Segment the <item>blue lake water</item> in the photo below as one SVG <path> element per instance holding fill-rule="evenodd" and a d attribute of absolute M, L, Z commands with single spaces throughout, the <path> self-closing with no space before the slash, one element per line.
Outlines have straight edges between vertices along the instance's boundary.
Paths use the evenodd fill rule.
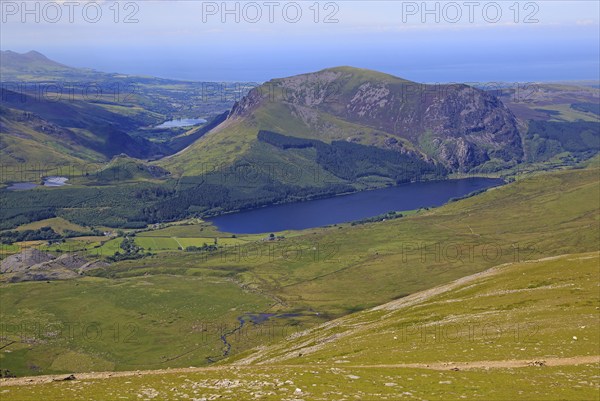
<path fill-rule="evenodd" d="M 478 178 L 467 178 L 406 184 L 398 186 L 303 202 L 270 206 L 268 207 L 219 216 L 209 219 L 220 231 L 239 234 L 250 234 L 275 232 L 292 229 L 304 229 L 353 221 L 375 216 L 391 211 L 413 210 L 424 207 L 434 207 L 442 205 L 452 198 L 460 197 L 475 191 L 504 184 L 502 179 Z"/>
<path fill-rule="evenodd" d="M 40 185 L 34 183 L 24 182 L 20 183 L 14 183 L 7 187 L 7 190 L 13 191 L 22 190 L 27 190 L 35 188 Z"/>
<path fill-rule="evenodd" d="M 184 127 L 197 125 L 206 123 L 208 121 L 204 119 L 196 119 L 188 118 L 186 119 L 178 119 L 167 121 L 155 127 L 156 128 L 169 128 Z"/>
<path fill-rule="evenodd" d="M 50 176 L 43 179 L 43 186 L 50 187 L 60 187 L 65 185 L 69 178 L 58 176 Z M 19 183 L 14 183 L 7 187 L 7 190 L 13 191 L 22 190 L 29 190 L 40 186 L 39 184 L 28 182 L 23 182 Z"/>

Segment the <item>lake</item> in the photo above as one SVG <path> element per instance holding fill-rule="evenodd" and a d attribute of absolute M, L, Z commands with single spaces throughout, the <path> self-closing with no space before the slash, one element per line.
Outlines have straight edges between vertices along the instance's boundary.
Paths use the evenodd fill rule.
<path fill-rule="evenodd" d="M 405 184 L 398 186 L 303 202 L 270 206 L 262 208 L 219 216 L 209 219 L 220 231 L 238 234 L 247 234 L 268 233 L 294 229 L 295 230 L 317 227 L 353 221 L 375 216 L 391 211 L 401 211 L 412 210 L 424 207 L 434 207 L 443 205 L 452 198 L 461 197 L 475 191 L 501 185 L 505 182 L 501 179 L 479 178 L 466 178 Z"/>
<path fill-rule="evenodd" d="M 26 182 L 21 182 L 23 183 L 14 183 L 7 187 L 7 190 L 13 191 L 22 190 L 27 190 L 35 188 L 39 186 L 38 184 Z"/>
<path fill-rule="evenodd" d="M 198 119 L 189 118 L 185 119 L 178 119 L 167 121 L 155 127 L 156 128 L 170 128 L 185 127 L 197 125 L 206 123 L 208 120 L 198 118 Z"/>
<path fill-rule="evenodd" d="M 60 187 L 65 185 L 68 180 L 67 177 L 54 176 L 50 176 L 43 179 L 43 186 L 50 187 Z M 22 190 L 29 190 L 40 186 L 39 184 L 28 182 L 23 182 L 19 183 L 14 183 L 7 187 L 7 190 L 13 191 Z"/>

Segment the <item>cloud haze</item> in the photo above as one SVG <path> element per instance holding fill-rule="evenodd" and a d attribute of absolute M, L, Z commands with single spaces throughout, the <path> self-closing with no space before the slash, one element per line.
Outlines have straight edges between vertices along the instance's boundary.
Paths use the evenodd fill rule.
<path fill-rule="evenodd" d="M 524 2 L 479 2 L 477 7 L 467 8 L 468 2 L 429 2 L 422 8 L 422 2 L 349 1 L 323 2 L 252 2 L 153 1 L 122 2 L 27 2 L 27 11 L 21 8 L 24 3 L 2 1 L 1 49 L 5 50 L 26 51 L 35 49 L 61 62 L 104 70 L 202 80 L 242 80 L 257 81 L 339 65 L 350 65 L 381 70 L 418 81 L 532 80 L 597 79 L 599 67 L 599 2 L 538 1 Z"/>

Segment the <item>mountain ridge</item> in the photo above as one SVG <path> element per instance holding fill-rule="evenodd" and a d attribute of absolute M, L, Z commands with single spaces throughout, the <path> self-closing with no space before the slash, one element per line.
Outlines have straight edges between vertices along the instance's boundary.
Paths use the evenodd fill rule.
<path fill-rule="evenodd" d="M 201 158 L 208 157 L 225 142 L 235 146 L 239 153 L 247 153 L 255 142 L 257 133 L 261 130 L 273 131 L 285 135 L 325 141 L 341 140 L 390 149 L 409 151 L 425 160 L 441 164 L 453 171 L 467 172 L 487 163 L 507 167 L 522 161 L 523 151 L 517 121 L 513 113 L 494 95 L 466 85 L 428 85 L 416 83 L 391 75 L 374 71 L 344 66 L 283 78 L 273 79 L 254 89 L 234 105 L 227 120 L 196 145 L 192 144 L 187 151 Z M 166 163 L 181 171 L 189 170 L 192 157 L 184 152 Z M 231 161 L 230 155 L 222 155 L 226 160 Z"/>
<path fill-rule="evenodd" d="M 10 77 L 17 74 L 30 73 L 61 72 L 74 72 L 80 70 L 52 60 L 43 54 L 34 50 L 24 53 L 20 53 L 9 50 L 2 51 L 0 51 L 0 55 L 3 79 L 8 75 Z"/>

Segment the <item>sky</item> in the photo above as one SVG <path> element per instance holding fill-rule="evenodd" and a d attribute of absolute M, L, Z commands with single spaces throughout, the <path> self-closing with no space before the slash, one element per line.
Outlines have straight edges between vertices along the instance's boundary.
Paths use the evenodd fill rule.
<path fill-rule="evenodd" d="M 544 81 L 600 79 L 600 2 L 596 1 L 391 1 L 208 1 L 11 1 L 1 0 L 0 49 L 21 52 L 36 50 L 61 63 L 105 71 L 204 81 L 247 81 L 256 82 L 343 65 L 374 69 L 419 82 L 451 82 Z"/>

